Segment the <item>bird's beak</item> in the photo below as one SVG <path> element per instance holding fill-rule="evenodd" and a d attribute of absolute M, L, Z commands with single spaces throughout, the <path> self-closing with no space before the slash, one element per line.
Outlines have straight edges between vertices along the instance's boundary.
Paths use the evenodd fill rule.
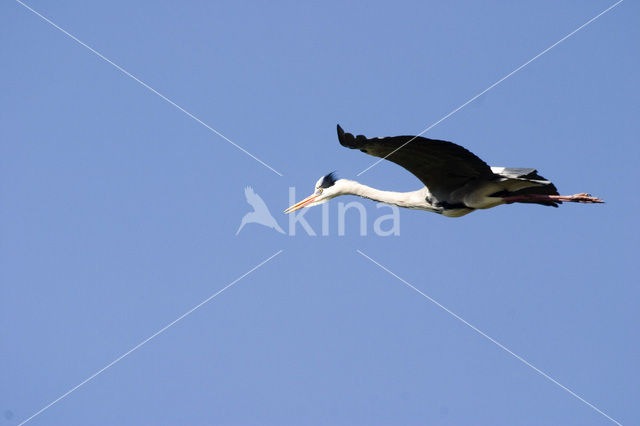
<path fill-rule="evenodd" d="M 283 213 L 287 214 L 300 209 L 306 206 L 314 201 L 318 196 L 317 194 L 312 194 L 312 195 L 308 197 L 288 208 Z"/>

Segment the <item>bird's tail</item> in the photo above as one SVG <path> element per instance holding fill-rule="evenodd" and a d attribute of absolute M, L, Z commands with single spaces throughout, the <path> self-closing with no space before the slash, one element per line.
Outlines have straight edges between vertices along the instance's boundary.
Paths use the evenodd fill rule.
<path fill-rule="evenodd" d="M 517 197 L 522 200 L 517 202 L 532 203 L 548 206 L 556 207 L 563 202 L 561 201 L 539 197 L 528 197 L 526 196 L 547 195 L 559 195 L 556 187 L 552 182 L 539 175 L 536 169 L 526 168 L 514 168 L 492 167 L 493 172 L 500 177 L 499 181 L 504 190 L 494 194 L 491 196 L 504 198 L 511 197 Z"/>

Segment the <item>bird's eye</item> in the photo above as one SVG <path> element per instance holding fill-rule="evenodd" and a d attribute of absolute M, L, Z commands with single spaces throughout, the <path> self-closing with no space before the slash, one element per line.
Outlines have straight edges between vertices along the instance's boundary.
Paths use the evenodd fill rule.
<path fill-rule="evenodd" d="M 323 190 L 322 188 L 318 188 L 317 192 L 318 194 L 322 194 Z"/>

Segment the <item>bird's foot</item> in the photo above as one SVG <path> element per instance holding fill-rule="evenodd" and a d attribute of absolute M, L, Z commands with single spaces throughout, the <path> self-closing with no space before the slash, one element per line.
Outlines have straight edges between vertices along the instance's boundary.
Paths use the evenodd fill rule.
<path fill-rule="evenodd" d="M 604 203 L 604 201 L 596 197 L 591 196 L 591 194 L 585 193 L 578 193 L 580 194 L 575 194 L 568 197 L 569 198 L 565 201 L 584 203 Z"/>

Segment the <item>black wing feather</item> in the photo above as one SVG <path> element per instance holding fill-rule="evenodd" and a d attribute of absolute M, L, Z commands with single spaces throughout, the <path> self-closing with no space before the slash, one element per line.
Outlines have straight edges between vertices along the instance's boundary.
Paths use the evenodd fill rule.
<path fill-rule="evenodd" d="M 434 195 L 444 197 L 473 180 L 480 179 L 493 179 L 495 176 L 488 165 L 478 157 L 466 149 L 451 142 L 412 136 L 401 136 L 369 139 L 362 135 L 355 136 L 350 133 L 345 133 L 342 128 L 337 125 L 338 137 L 341 145 L 353 149 L 358 149 L 370 155 L 383 158 L 401 166 L 413 174 L 424 183 Z"/>

